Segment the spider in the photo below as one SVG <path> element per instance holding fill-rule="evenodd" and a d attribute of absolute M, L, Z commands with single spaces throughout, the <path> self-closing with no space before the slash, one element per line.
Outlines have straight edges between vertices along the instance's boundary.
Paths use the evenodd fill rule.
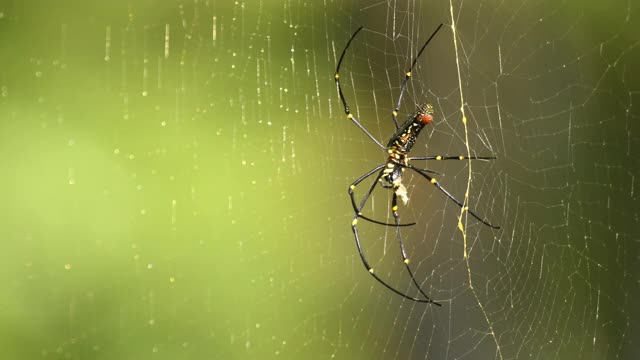
<path fill-rule="evenodd" d="M 408 156 L 423 128 L 433 122 L 434 110 L 432 104 L 425 104 L 418 106 L 417 110 L 402 124 L 398 124 L 398 113 L 405 90 L 411 77 L 411 73 L 418 60 L 429 43 L 444 24 L 440 24 L 423 45 L 418 52 L 405 75 L 401 85 L 399 97 L 391 114 L 396 130 L 385 146 L 370 133 L 357 119 L 350 111 L 340 83 L 339 70 L 347 50 L 356 36 L 363 29 L 363 25 L 355 31 L 344 48 L 337 64 L 336 71 L 334 76 L 338 94 L 343 105 L 346 117 L 365 133 L 377 146 L 387 153 L 386 162 L 375 167 L 358 178 L 349 186 L 348 191 L 355 214 L 351 224 L 358 252 L 364 266 L 371 276 L 381 284 L 398 295 L 416 302 L 427 303 L 441 306 L 441 304 L 431 299 L 421 287 L 414 276 L 406 250 L 400 232 L 400 227 L 416 225 L 414 223 L 400 223 L 398 209 L 398 197 L 405 206 L 409 199 L 406 188 L 402 182 L 402 176 L 406 169 L 415 172 L 425 179 L 461 208 L 470 214 L 480 222 L 490 228 L 499 229 L 499 227 L 491 224 L 464 205 L 443 187 L 431 174 L 438 174 L 437 172 L 416 167 L 410 162 L 416 160 L 492 160 L 496 157 L 458 156 Z M 357 227 L 359 218 L 379 225 L 395 227 L 401 255 L 406 269 L 413 283 L 423 298 L 411 296 L 395 288 L 378 276 L 370 265 L 363 251 Z M 362 214 L 363 209 L 378 183 L 384 188 L 393 191 L 390 209 L 394 218 L 394 223 L 389 223 L 373 219 Z M 362 182 L 375 174 L 374 181 L 358 204 L 354 195 L 354 189 Z"/>

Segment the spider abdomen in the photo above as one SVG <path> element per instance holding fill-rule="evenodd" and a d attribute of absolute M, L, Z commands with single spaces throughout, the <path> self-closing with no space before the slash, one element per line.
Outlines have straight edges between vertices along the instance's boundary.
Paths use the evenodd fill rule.
<path fill-rule="evenodd" d="M 426 124 L 433 122 L 433 108 L 431 104 L 426 104 L 419 107 L 417 111 L 403 124 L 400 126 L 390 139 L 387 145 L 389 152 L 400 153 L 404 155 L 408 154 L 414 145 L 418 136 Z"/>
<path fill-rule="evenodd" d="M 381 179 L 381 185 L 386 188 L 392 188 L 405 205 L 408 201 L 408 197 L 406 188 L 402 183 L 402 175 L 405 168 L 409 165 L 407 156 L 416 142 L 416 140 L 425 125 L 433 122 L 433 108 L 429 103 L 420 107 L 405 123 L 401 125 L 390 139 L 387 146 L 387 151 L 389 154 Z"/>

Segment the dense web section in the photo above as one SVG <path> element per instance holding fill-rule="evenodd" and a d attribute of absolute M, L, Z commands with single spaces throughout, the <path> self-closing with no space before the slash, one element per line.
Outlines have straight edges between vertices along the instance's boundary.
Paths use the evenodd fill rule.
<path fill-rule="evenodd" d="M 638 6 L 632 1 L 617 3 L 572 1 L 225 1 L 192 0 L 169 2 L 119 2 L 103 5 L 80 2 L 72 9 L 31 8 L 17 1 L 0 7 L 2 50 L 0 82 L 1 145 L 11 174 L 0 179 L 7 207 L 0 232 L 8 241 L 2 259 L 9 269 L 1 280 L 10 287 L 0 304 L 10 311 L 0 319 L 15 330 L 1 339 L 18 358 L 152 358 L 532 359 L 632 359 L 638 357 L 639 238 L 640 116 L 640 39 L 637 34 Z M 399 229 L 363 221 L 358 223 L 363 249 L 376 274 L 397 289 L 412 296 L 420 295 L 404 266 L 397 237 L 403 240 L 414 276 L 423 292 L 443 306 L 412 302 L 393 293 L 374 280 L 361 263 L 350 226 L 354 214 L 346 189 L 355 179 L 386 160 L 388 155 L 346 118 L 333 79 L 338 58 L 355 29 L 364 26 L 346 54 L 340 72 L 344 95 L 354 115 L 384 145 L 395 131 L 392 116 L 405 72 L 430 34 L 441 23 L 445 24 L 415 65 L 398 113 L 400 123 L 426 102 L 434 106 L 434 121 L 422 131 L 411 156 L 496 157 L 491 160 L 414 160 L 465 206 L 461 208 L 416 172 L 404 172 L 408 202 L 398 204 L 401 223 L 416 223 Z M 362 211 L 367 217 L 392 224 L 391 191 L 378 185 Z M 501 229 L 488 227 L 465 211 L 466 207 Z M 371 184 L 371 177 L 355 189 L 359 200 Z"/>

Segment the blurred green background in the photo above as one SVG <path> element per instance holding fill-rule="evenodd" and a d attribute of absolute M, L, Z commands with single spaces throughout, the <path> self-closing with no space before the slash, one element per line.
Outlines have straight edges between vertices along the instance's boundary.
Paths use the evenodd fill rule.
<path fill-rule="evenodd" d="M 527 2 L 466 4 L 411 1 L 406 4 L 362 2 L 190 1 L 120 1 L 6 2 L 0 4 L 0 146 L 3 174 L 0 178 L 2 261 L 0 307 L 0 352 L 8 359 L 54 359 L 429 358 L 635 358 L 638 312 L 632 305 L 638 295 L 638 109 L 638 34 L 632 27 L 639 14 L 636 4 Z M 445 304 L 441 309 L 404 301 L 372 281 L 359 262 L 349 225 L 352 214 L 345 189 L 355 178 L 385 159 L 352 124 L 345 122 L 332 79 L 336 59 L 353 30 L 362 24 L 367 28 L 345 61 L 347 95 L 365 124 L 384 142 L 392 130 L 388 117 L 406 62 L 438 22 L 445 22 L 407 96 L 405 112 L 428 96 L 443 119 L 428 145 L 456 155 L 466 150 L 460 119 L 460 84 L 464 92 L 472 152 L 498 155 L 499 163 L 473 165 L 472 205 L 504 228 L 494 233 L 469 220 L 470 263 L 464 261 L 455 207 L 436 209 L 443 199 L 430 192 L 428 204 L 416 201 L 406 216 L 428 221 L 428 227 L 410 233 L 420 240 L 411 246 L 420 273 L 430 280 L 427 289 Z M 394 237 L 366 229 L 378 242 L 372 253 L 397 264 Z M 454 164 L 448 182 L 460 197 L 468 179 L 465 165 Z M 458 24 L 459 55 L 454 53 L 451 19 Z M 384 275 L 400 277 L 403 270 L 399 266 Z"/>

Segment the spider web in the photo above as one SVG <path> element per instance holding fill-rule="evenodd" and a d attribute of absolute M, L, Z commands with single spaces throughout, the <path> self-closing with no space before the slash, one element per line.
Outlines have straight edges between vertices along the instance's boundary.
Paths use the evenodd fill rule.
<path fill-rule="evenodd" d="M 498 159 L 489 163 L 448 164 L 433 169 L 444 173 L 441 183 L 460 198 L 468 191 L 470 208 L 503 226 L 498 232 L 481 227 L 472 217 L 463 216 L 458 230 L 459 209 L 438 193 L 414 192 L 406 210 L 412 220 L 424 225 L 403 233 L 418 272 L 423 275 L 423 287 L 437 300 L 445 303 L 445 309 L 387 299 L 384 289 L 368 289 L 366 277 L 354 286 L 353 293 L 367 291 L 363 306 L 372 312 L 355 318 L 352 330 L 358 334 L 366 333 L 367 341 L 385 358 L 615 358 L 632 356 L 631 299 L 637 287 L 637 250 L 634 244 L 638 231 L 634 187 L 638 166 L 632 155 L 639 139 L 633 133 L 632 57 L 637 57 L 638 40 L 627 37 L 627 23 L 634 12 L 630 6 L 613 9 L 577 9 L 571 4 L 523 3 L 516 6 L 485 4 L 473 6 L 411 2 L 405 9 L 394 3 L 361 6 L 362 15 L 352 19 L 371 29 L 359 50 L 355 50 L 352 104 L 380 135 L 390 134 L 388 117 L 402 75 L 422 42 L 441 20 L 450 28 L 431 44 L 411 85 L 406 114 L 426 99 L 436 104 L 436 123 L 419 155 L 496 155 Z M 412 289 L 402 268 L 393 231 L 380 232 L 372 229 L 369 235 L 372 257 L 388 264 L 383 273 L 402 289 Z M 585 32 L 592 16 L 600 10 L 616 19 L 608 26 Z M 391 313 L 385 322 L 372 314 Z M 351 293 L 344 304 L 354 301 L 357 296 Z M 422 185 L 411 181 L 413 191 Z M 356 161 L 369 162 L 366 154 Z M 371 209 L 381 215 L 387 209 Z"/>
<path fill-rule="evenodd" d="M 361 69 L 352 82 L 361 85 L 352 98 L 363 118 L 374 118 L 381 135 L 390 133 L 386 124 L 392 101 L 386 100 L 398 94 L 397 81 L 420 45 L 440 20 L 450 27 L 431 44 L 410 87 L 413 92 L 406 113 L 426 99 L 436 104 L 436 124 L 419 155 L 495 155 L 499 158 L 490 164 L 448 164 L 433 169 L 444 172 L 441 183 L 460 198 L 468 188 L 470 207 L 503 227 L 498 232 L 485 229 L 472 218 L 462 217 L 462 228 L 456 229 L 460 211 L 438 193 L 413 195 L 407 210 L 412 220 L 425 225 L 404 233 L 413 257 L 421 256 L 415 271 L 423 274 L 425 290 L 445 305 L 445 309 L 387 299 L 383 289 L 371 289 L 362 301 L 372 313 L 356 318 L 352 330 L 358 334 L 367 333 L 367 341 L 385 358 L 615 358 L 631 356 L 630 294 L 637 288 L 637 268 L 634 241 L 637 237 L 634 183 L 638 166 L 632 155 L 638 139 L 632 135 L 634 89 L 629 87 L 633 56 L 637 56 L 637 41 L 626 36 L 627 22 L 634 12 L 629 6 L 616 9 L 576 9 L 570 3 L 554 4 L 539 2 L 509 6 L 411 3 L 404 9 L 393 3 L 361 8 L 365 19 L 387 19 L 385 24 L 353 18 L 371 29 L 360 50 L 355 50 L 354 67 Z M 392 231 L 376 236 L 373 229 L 369 235 L 379 250 L 372 255 L 392 264 L 384 268 L 402 290 L 412 288 L 400 264 L 387 259 L 399 256 Z M 598 10 L 611 15 L 614 25 L 585 33 L 585 27 Z M 377 314 L 391 312 L 387 325 L 377 324 Z M 370 286 L 366 283 L 354 285 L 354 294 Z"/>
<path fill-rule="evenodd" d="M 80 2 L 72 6 L 34 7 L 17 2 L 0 5 L 1 53 L 0 64 L 0 137 L 8 174 L 0 180 L 3 198 L 3 282 L 9 288 L 0 299 L 0 319 L 12 332 L 3 332 L 0 347 L 14 358 L 138 358 L 549 359 L 630 359 L 638 357 L 638 238 L 638 95 L 640 48 L 634 25 L 639 12 L 635 3 L 524 1 L 496 2 L 367 1 L 353 2 L 219 2 L 197 0 L 156 3 L 116 1 L 105 5 Z M 351 111 L 383 145 L 395 130 L 391 117 L 405 72 L 423 43 L 440 23 L 445 24 L 416 64 L 400 109 L 400 122 L 426 101 L 435 107 L 434 123 L 424 129 L 411 155 L 496 156 L 494 161 L 415 161 L 474 212 L 502 229 L 494 230 L 480 223 L 415 173 L 404 173 L 410 199 L 399 208 L 401 221 L 417 223 L 400 231 L 420 287 L 442 307 L 407 301 L 377 283 L 362 266 L 349 225 L 353 215 L 346 188 L 362 174 L 385 161 L 386 154 L 346 118 L 332 79 L 338 57 L 355 28 L 365 26 L 347 52 L 340 74 Z M 359 221 L 365 255 L 380 277 L 402 292 L 419 296 L 402 263 L 395 228 Z M 372 218 L 391 223 L 390 192 L 378 186 L 363 211 Z M 360 199 L 373 177 L 356 188 Z"/>

